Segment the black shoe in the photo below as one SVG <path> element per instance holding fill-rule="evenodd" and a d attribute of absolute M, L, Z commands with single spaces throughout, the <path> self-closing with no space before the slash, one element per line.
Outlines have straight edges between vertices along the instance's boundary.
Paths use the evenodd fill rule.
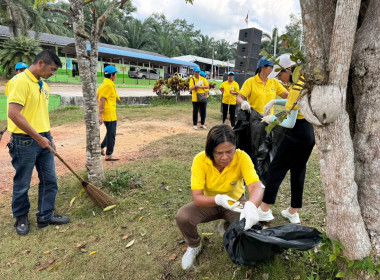
<path fill-rule="evenodd" d="M 16 222 L 14 226 L 15 226 L 17 234 L 20 235 L 25 235 L 29 233 L 29 225 L 28 216 L 27 214 L 22 216 L 16 217 Z"/>
<path fill-rule="evenodd" d="M 64 216 L 62 216 L 54 214 L 49 220 L 45 221 L 38 221 L 37 219 L 37 224 L 38 228 L 43 228 L 49 225 L 59 225 L 66 224 L 70 222 L 70 220 L 68 217 Z"/>

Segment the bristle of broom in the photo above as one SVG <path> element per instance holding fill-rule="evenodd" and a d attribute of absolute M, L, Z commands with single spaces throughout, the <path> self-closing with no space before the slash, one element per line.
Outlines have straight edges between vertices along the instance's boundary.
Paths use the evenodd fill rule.
<path fill-rule="evenodd" d="M 90 183 L 88 183 L 88 185 L 84 188 L 86 193 L 95 204 L 96 205 L 104 209 L 105 208 L 109 206 L 117 204 L 117 203 L 116 199 L 110 196 L 106 193 L 100 189 Z"/>

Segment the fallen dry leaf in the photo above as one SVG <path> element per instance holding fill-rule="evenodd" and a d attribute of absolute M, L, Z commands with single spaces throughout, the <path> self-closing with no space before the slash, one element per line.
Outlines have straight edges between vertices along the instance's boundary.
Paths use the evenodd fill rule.
<path fill-rule="evenodd" d="M 53 259 L 49 259 L 48 262 L 50 266 L 52 264 L 56 261 Z"/>
<path fill-rule="evenodd" d="M 128 248 L 132 246 L 134 244 L 135 240 L 134 238 L 133 240 L 129 242 L 126 246 L 126 248 Z"/>
<path fill-rule="evenodd" d="M 73 204 L 76 199 L 76 197 L 73 197 L 70 202 L 70 206 L 71 208 Z"/>
<path fill-rule="evenodd" d="M 139 209 L 141 212 L 144 208 L 145 207 L 140 207 Z"/>
<path fill-rule="evenodd" d="M 58 230 L 60 227 L 58 226 L 54 227 Z"/>
<path fill-rule="evenodd" d="M 17 261 L 17 259 L 13 259 L 12 262 L 12 264 L 15 264 Z"/>
<path fill-rule="evenodd" d="M 86 253 L 87 251 L 87 250 L 82 248 L 79 250 L 83 253 Z"/>
<path fill-rule="evenodd" d="M 46 266 L 42 266 L 44 267 L 40 267 L 36 270 L 41 271 L 42 271 L 46 269 L 48 267 Z"/>
<path fill-rule="evenodd" d="M 151 251 L 150 253 L 148 250 L 147 255 L 151 255 Z"/>
<path fill-rule="evenodd" d="M 49 272 L 51 272 L 55 270 L 61 263 L 62 262 L 57 262 L 59 263 L 56 263 L 53 267 L 49 269 Z"/>
<path fill-rule="evenodd" d="M 60 233 L 64 233 L 68 230 L 66 229 L 62 230 L 61 229 Z"/>
<path fill-rule="evenodd" d="M 126 235 L 122 237 L 122 240 L 125 240 L 129 238 L 129 235 Z"/>
<path fill-rule="evenodd" d="M 46 255 L 50 254 L 50 251 L 49 251 L 42 252 Z"/>
<path fill-rule="evenodd" d="M 144 217 L 145 216 L 141 216 L 138 220 L 140 222 Z"/>
<path fill-rule="evenodd" d="M 169 261 L 174 261 L 175 260 L 177 256 L 174 254 L 169 257 Z"/>
<path fill-rule="evenodd" d="M 28 254 L 32 251 L 28 249 L 21 252 L 23 254 Z"/>
<path fill-rule="evenodd" d="M 77 248 L 82 248 L 84 246 L 82 244 L 78 244 L 74 246 Z"/>

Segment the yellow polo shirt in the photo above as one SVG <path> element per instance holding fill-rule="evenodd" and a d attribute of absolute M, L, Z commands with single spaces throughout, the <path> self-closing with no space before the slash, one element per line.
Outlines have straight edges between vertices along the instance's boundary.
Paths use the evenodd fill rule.
<path fill-rule="evenodd" d="M 105 78 L 103 82 L 100 86 L 97 92 L 97 97 L 99 102 L 102 97 L 106 99 L 105 102 L 104 106 L 103 119 L 108 122 L 117 120 L 116 111 L 116 97 L 119 101 L 120 99 L 121 98 L 117 95 L 115 83 L 111 80 L 107 78 Z"/>
<path fill-rule="evenodd" d="M 300 91 L 293 89 L 293 86 L 290 86 L 289 89 L 289 93 L 287 101 L 285 105 L 286 110 L 290 110 L 297 99 L 300 93 Z M 298 105 L 297 105 L 292 109 L 297 110 L 298 110 L 297 119 L 304 119 L 304 117 L 300 111 Z M 301 81 L 296 82 L 299 84 L 303 84 L 303 82 Z"/>
<path fill-rule="evenodd" d="M 239 93 L 243 95 L 251 106 L 253 108 L 260 113 L 264 115 L 264 108 L 266 104 L 270 101 L 275 99 L 276 95 L 280 95 L 287 90 L 280 84 L 278 80 L 274 78 L 272 79 L 268 79 L 265 85 L 261 80 L 258 74 L 251 78 L 247 79 L 243 85 L 241 90 Z M 273 107 L 270 113 L 273 114 Z"/>
<path fill-rule="evenodd" d="M 5 92 L 5 96 L 8 96 L 9 95 L 8 90 L 9 92 L 9 87 L 11 80 L 9 80 L 6 85 Z"/>
<path fill-rule="evenodd" d="M 235 81 L 234 81 L 231 83 L 228 82 L 228 80 L 221 84 L 220 89 L 224 88 L 222 103 L 227 104 L 236 105 L 236 98 L 237 96 L 230 93 L 231 89 L 232 86 L 233 88 L 232 92 L 233 91 L 235 91 L 239 92 L 239 84 Z"/>
<path fill-rule="evenodd" d="M 239 149 L 237 149 L 234 155 L 232 162 L 224 168 L 223 172 L 221 174 L 213 165 L 211 159 L 206 156 L 205 151 L 199 153 L 194 158 L 191 170 L 192 173 L 191 178 L 191 190 L 204 190 L 204 195 L 209 196 L 215 196 L 218 194 L 225 194 L 236 200 L 240 199 L 244 192 L 244 187 L 243 178 L 247 185 L 260 181 L 251 159 L 247 153 Z"/>
<path fill-rule="evenodd" d="M 23 106 L 21 113 L 32 127 L 39 133 L 42 133 L 50 131 L 50 123 L 48 110 L 49 94 L 50 94 L 48 85 L 41 80 L 43 82 L 41 89 L 35 76 L 27 69 L 25 71 L 17 75 L 12 78 L 8 88 L 8 105 L 14 103 Z M 19 128 L 8 117 L 8 131 L 15 133 L 24 134 L 26 133 Z"/>
<path fill-rule="evenodd" d="M 207 80 L 203 77 L 201 76 L 200 75 L 198 80 L 196 77 L 192 77 L 189 82 L 189 88 L 192 88 L 196 83 L 197 85 L 199 81 L 203 81 L 203 86 L 208 86 L 209 84 Z M 204 93 L 209 91 L 209 89 L 197 89 L 192 91 L 192 102 L 196 102 L 198 101 L 197 97 L 197 93 Z"/>

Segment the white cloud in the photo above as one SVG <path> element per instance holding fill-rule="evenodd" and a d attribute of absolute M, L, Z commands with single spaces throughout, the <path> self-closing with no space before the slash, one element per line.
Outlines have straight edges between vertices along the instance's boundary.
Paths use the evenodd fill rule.
<path fill-rule="evenodd" d="M 274 27 L 278 27 L 280 32 L 285 30 L 285 25 L 289 23 L 289 16 L 291 13 L 300 14 L 299 0 L 206 0 L 194 0 L 194 5 L 186 4 L 184 0 L 175 0 L 177 1 L 163 0 L 159 1 L 155 0 L 132 0 L 133 5 L 137 6 L 137 12 L 134 14 L 137 18 L 144 19 L 148 17 L 153 13 L 163 13 L 171 21 L 177 18 L 185 19 L 190 23 L 194 23 L 195 29 L 201 30 L 202 34 L 208 35 L 217 39 L 225 39 L 231 42 L 237 41 L 239 29 L 248 28 L 244 20 L 249 10 L 249 23 L 248 27 L 255 27 L 270 33 Z"/>

